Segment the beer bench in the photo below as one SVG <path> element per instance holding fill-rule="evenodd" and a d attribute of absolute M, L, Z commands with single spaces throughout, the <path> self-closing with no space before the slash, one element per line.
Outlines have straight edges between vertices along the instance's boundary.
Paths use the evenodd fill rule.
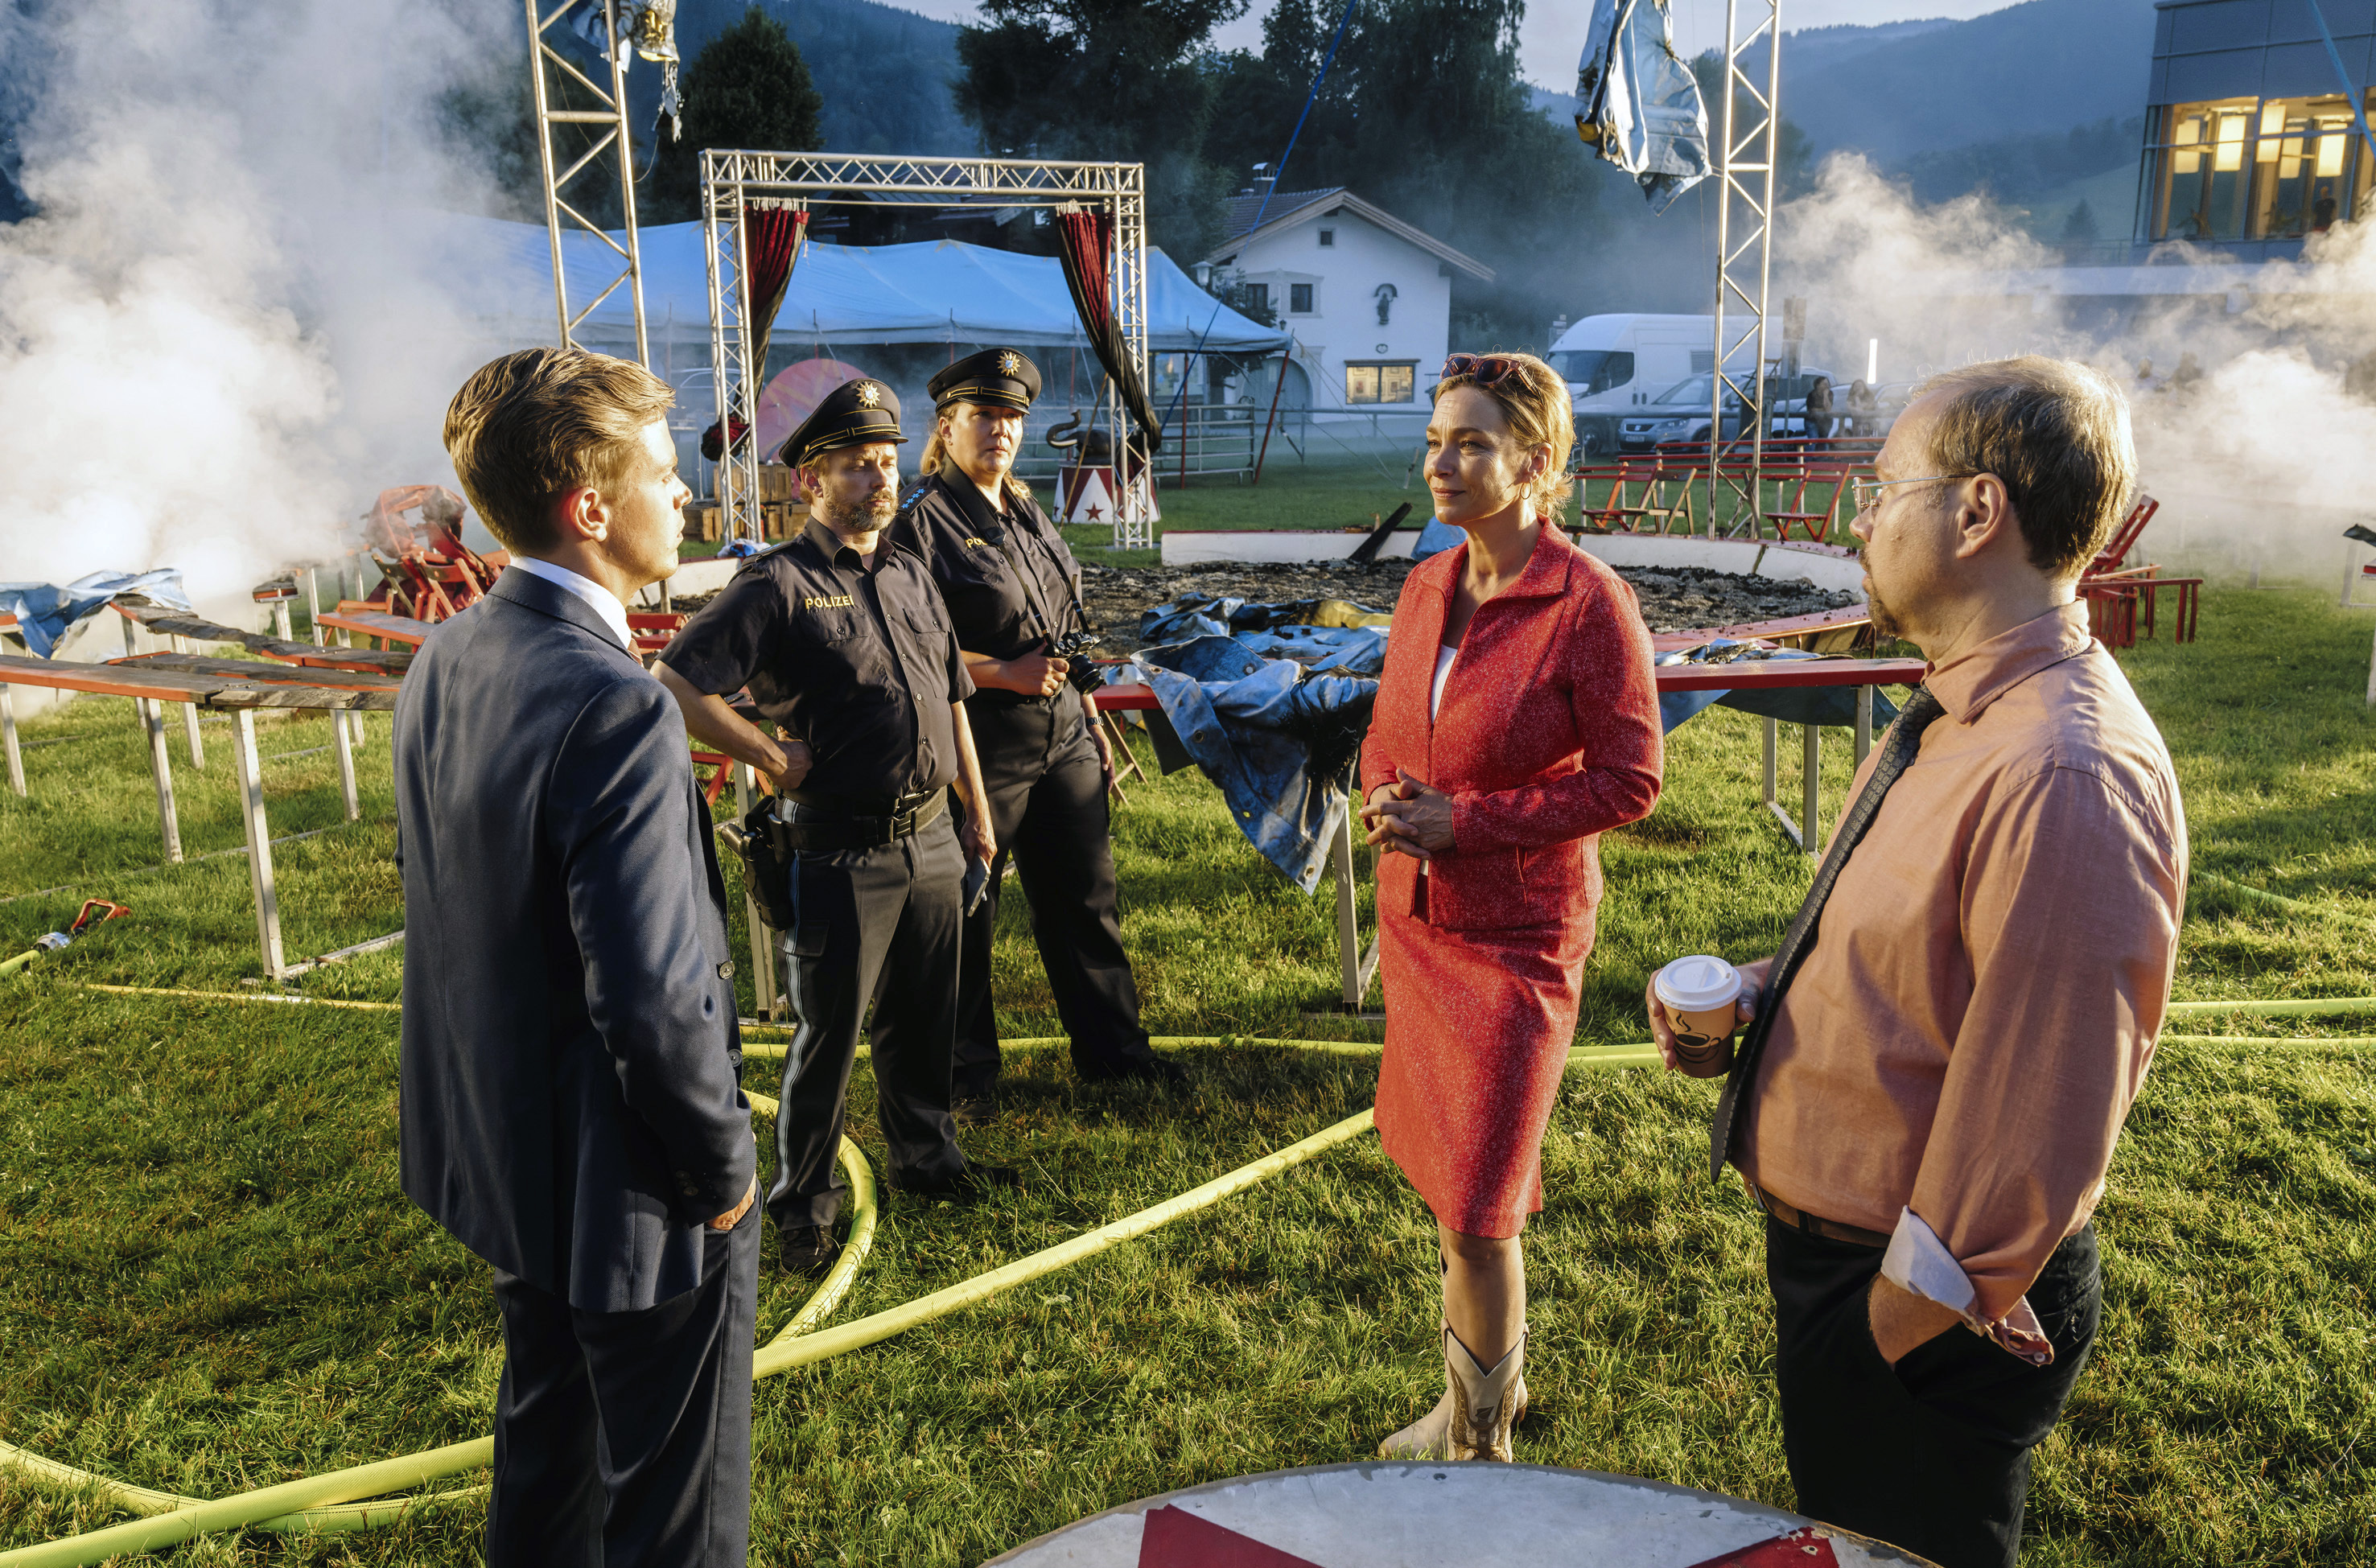
<path fill-rule="evenodd" d="M 60 662 L 20 656 L 0 656 L 0 733 L 12 786 L 20 796 L 27 792 L 8 691 L 15 685 L 133 698 L 148 736 L 166 861 L 184 861 L 162 723 L 162 705 L 172 702 L 228 713 L 234 723 L 234 757 L 264 968 L 276 980 L 312 967 L 310 962 L 287 963 L 283 949 L 254 718 L 258 709 L 321 711 L 392 710 L 397 682 L 363 672 L 338 672 L 337 680 L 372 684 L 331 687 L 315 679 L 332 672 L 163 654 L 95 665 Z M 360 818 L 351 758 L 342 726 L 336 724 L 348 820 Z M 189 664 L 235 667 L 237 675 L 227 676 L 172 667 Z"/>
<path fill-rule="evenodd" d="M 1871 746 L 1872 691 L 1881 685 L 1919 683 L 1928 668 L 1921 659 L 1825 659 L 1659 666 L 1654 671 L 1659 692 L 1844 686 L 1859 687 L 1855 732 L 1856 758 L 1860 764 Z M 1363 948 L 1358 928 L 1352 828 L 1357 805 L 1349 805 L 1332 847 L 1331 865 L 1336 892 L 1342 1008 L 1357 1013 L 1373 980 L 1380 954 L 1375 937 Z M 1803 725 L 1801 820 L 1795 822 L 1777 802 L 1778 720 L 1764 719 L 1763 802 L 1776 818 L 1794 845 L 1812 856 L 1819 846 L 1819 726 Z M 1099 688 L 1093 694 L 1099 715 L 1160 709 L 1160 704 L 1151 687 L 1130 683 Z M 1764 637 L 1815 634 L 1865 622 L 1861 608 L 1794 619 L 1811 624 L 1791 630 L 1794 622 L 1769 622 L 1752 629 Z M 1721 633 L 1702 631 L 1670 636 L 1677 647 L 1698 646 Z"/>

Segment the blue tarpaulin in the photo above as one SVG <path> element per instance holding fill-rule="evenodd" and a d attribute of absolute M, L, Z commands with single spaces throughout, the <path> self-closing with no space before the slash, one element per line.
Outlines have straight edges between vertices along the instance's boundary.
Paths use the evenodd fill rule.
<path fill-rule="evenodd" d="M 1266 860 L 1308 895 L 1317 886 L 1332 838 L 1348 810 L 1352 764 L 1370 720 L 1378 682 L 1351 676 L 1313 674 L 1290 660 L 1264 659 L 1227 636 L 1206 636 L 1166 647 L 1143 649 L 1134 659 L 1135 675 L 1154 690 L 1173 736 L 1156 731 L 1159 757 L 1172 739 L 1220 790 L 1238 826 Z"/>
<path fill-rule="evenodd" d="M 64 587 L 43 583 L 0 583 L 0 613 L 15 614 L 18 633 L 32 654 L 46 659 L 72 626 L 100 611 L 117 597 L 137 598 L 154 605 L 196 614 L 184 588 L 179 569 L 161 569 L 136 574 L 101 572 L 91 574 Z"/>

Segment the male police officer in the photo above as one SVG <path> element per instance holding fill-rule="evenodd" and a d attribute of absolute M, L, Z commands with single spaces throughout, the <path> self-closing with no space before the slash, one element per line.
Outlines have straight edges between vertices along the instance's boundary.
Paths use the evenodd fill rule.
<path fill-rule="evenodd" d="M 1183 1085 L 1185 1070 L 1155 1055 L 1141 1024 L 1134 977 L 1122 940 L 1108 816 L 1109 745 L 1086 700 L 1067 685 L 1068 661 L 1052 647 L 1055 637 L 1081 629 L 1076 565 L 1058 530 L 1012 470 L 1027 412 L 1041 388 L 1040 370 L 1019 350 L 999 347 L 956 361 L 931 379 L 936 426 L 924 450 L 920 481 L 908 495 L 889 538 L 921 557 L 944 597 L 977 694 L 967 702 L 1001 857 L 1013 853 L 1031 911 L 1033 932 L 1080 1078 L 1092 1083 L 1128 1079 Z M 994 1117 L 1000 1055 L 990 982 L 990 959 L 1003 863 L 992 863 L 988 894 L 966 918 L 953 1105 L 961 1123 Z"/>
<path fill-rule="evenodd" d="M 817 1272 L 838 1250 L 833 1228 L 847 1190 L 835 1173 L 847 1085 L 867 1005 L 896 982 L 902 1005 L 877 1009 L 869 1032 L 893 1189 L 962 1199 L 1017 1181 L 1014 1170 L 968 1162 L 956 1145 L 950 1108 L 965 855 L 988 863 L 996 851 L 963 704 L 973 690 L 938 592 L 920 561 L 882 539 L 896 511 L 898 401 L 882 383 L 860 378 L 831 392 L 784 445 L 783 460 L 802 470 L 815 513 L 798 539 L 753 558 L 671 643 L 654 671 L 677 697 L 693 735 L 764 771 L 777 785 L 779 840 L 798 852 L 791 874 L 795 925 L 784 937 L 797 1030 L 788 1053 L 777 1124 L 778 1167 L 767 1197 L 788 1270 Z M 720 699 L 747 685 L 761 713 L 792 740 L 780 745 Z M 967 806 L 963 852 L 944 805 L 953 780 Z"/>

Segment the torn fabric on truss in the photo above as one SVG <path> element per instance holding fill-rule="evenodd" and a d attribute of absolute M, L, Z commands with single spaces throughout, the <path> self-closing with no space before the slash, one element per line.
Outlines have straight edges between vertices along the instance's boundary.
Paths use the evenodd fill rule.
<path fill-rule="evenodd" d="M 1661 212 L 1685 190 L 1710 173 L 1708 122 L 1696 77 L 1674 51 L 1669 0 L 1595 0 L 1578 76 L 1576 125 L 1581 139 L 1603 159 L 1634 174 L 1655 212 Z"/>

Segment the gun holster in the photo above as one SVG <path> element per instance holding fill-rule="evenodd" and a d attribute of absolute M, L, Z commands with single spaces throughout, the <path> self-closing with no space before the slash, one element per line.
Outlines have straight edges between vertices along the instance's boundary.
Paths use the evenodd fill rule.
<path fill-rule="evenodd" d="M 746 885 L 763 924 L 779 932 L 792 930 L 798 920 L 792 898 L 790 877 L 797 852 L 789 841 L 787 826 L 777 820 L 775 797 L 764 797 L 738 822 L 720 826 L 719 835 L 743 862 Z"/>

